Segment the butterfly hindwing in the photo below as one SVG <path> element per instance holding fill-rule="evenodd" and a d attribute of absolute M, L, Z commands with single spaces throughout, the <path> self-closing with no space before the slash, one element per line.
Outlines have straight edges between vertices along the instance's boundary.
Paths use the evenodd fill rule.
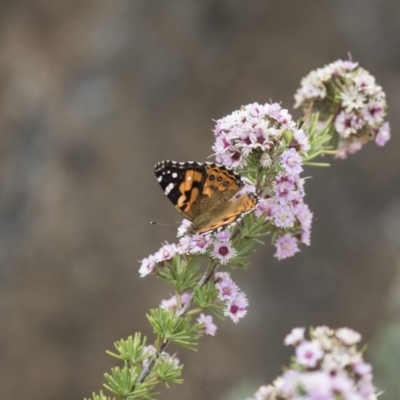
<path fill-rule="evenodd" d="M 203 234 L 224 228 L 224 227 L 232 225 L 239 222 L 243 217 L 245 215 L 253 210 L 257 205 L 259 201 L 258 196 L 253 193 L 247 193 L 230 203 L 228 207 L 222 213 L 218 215 L 215 221 L 210 221 L 209 225 L 199 228 L 197 231 L 198 234 Z"/>

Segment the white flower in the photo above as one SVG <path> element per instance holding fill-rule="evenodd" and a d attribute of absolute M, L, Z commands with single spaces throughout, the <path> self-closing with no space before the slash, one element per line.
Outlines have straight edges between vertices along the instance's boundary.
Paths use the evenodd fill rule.
<path fill-rule="evenodd" d="M 289 345 L 296 345 L 303 341 L 304 340 L 304 336 L 305 328 L 303 327 L 299 327 L 297 328 L 293 328 L 291 332 L 286 336 L 284 340 L 284 344 L 288 346 Z"/>
<path fill-rule="evenodd" d="M 344 344 L 349 346 L 353 345 L 357 343 L 361 340 L 361 336 L 359 333 L 352 329 L 348 328 L 341 328 L 336 331 L 336 337 Z"/>
<path fill-rule="evenodd" d="M 303 366 L 312 368 L 316 366 L 318 362 L 323 356 L 323 351 L 318 343 L 309 341 L 303 341 L 296 349 L 296 358 L 298 363 Z"/>

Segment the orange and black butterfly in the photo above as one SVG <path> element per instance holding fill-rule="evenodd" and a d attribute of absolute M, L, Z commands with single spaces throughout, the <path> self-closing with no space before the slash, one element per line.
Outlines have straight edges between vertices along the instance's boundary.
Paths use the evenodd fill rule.
<path fill-rule="evenodd" d="M 244 215 L 252 211 L 258 204 L 258 196 L 253 193 L 245 193 L 237 197 L 238 192 L 243 188 L 244 184 L 240 175 L 225 167 L 214 163 L 161 161 L 155 165 L 155 174 L 164 192 L 184 218 L 192 222 L 187 231 L 188 235 L 203 234 L 218 230 L 238 222 Z"/>

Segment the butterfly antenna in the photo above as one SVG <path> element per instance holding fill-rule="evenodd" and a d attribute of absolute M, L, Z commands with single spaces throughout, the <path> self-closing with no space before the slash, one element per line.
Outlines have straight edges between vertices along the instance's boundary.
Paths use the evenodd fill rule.
<path fill-rule="evenodd" d="M 159 225 L 163 226 L 174 227 L 174 225 L 166 223 L 162 223 L 154 221 L 150 221 L 150 224 L 153 225 Z"/>

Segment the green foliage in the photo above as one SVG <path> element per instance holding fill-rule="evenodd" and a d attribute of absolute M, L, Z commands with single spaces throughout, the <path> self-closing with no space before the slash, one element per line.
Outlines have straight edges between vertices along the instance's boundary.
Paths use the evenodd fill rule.
<path fill-rule="evenodd" d="M 177 293 L 182 293 L 186 291 L 192 290 L 197 284 L 200 279 L 198 275 L 199 265 L 196 260 L 196 256 L 185 258 L 178 256 L 174 256 L 171 263 L 160 271 L 158 275 L 160 279 L 174 286 Z"/>
<path fill-rule="evenodd" d="M 160 381 L 164 382 L 167 387 L 169 387 L 169 384 L 180 384 L 184 383 L 181 377 L 183 365 L 177 364 L 178 360 L 165 354 L 166 353 L 161 353 L 160 357 L 156 361 L 154 367 L 154 372 Z"/>
<path fill-rule="evenodd" d="M 139 376 L 140 368 L 136 366 L 129 366 L 125 365 L 122 369 L 118 367 L 111 368 L 111 374 L 106 373 L 105 376 L 107 382 L 104 386 L 110 391 L 115 394 L 125 399 L 130 398 L 139 398 L 139 396 L 145 396 L 149 389 L 140 385 L 135 387 L 135 382 L 138 376 Z"/>
<path fill-rule="evenodd" d="M 147 317 L 153 328 L 155 334 L 159 336 L 164 343 L 169 341 L 190 349 L 195 350 L 197 345 L 197 341 L 201 336 L 198 331 L 196 325 L 192 326 L 190 324 L 190 318 L 177 316 L 171 311 L 160 309 L 152 309 Z"/>
<path fill-rule="evenodd" d="M 100 391 L 99 394 L 94 393 L 93 391 L 92 396 L 93 397 L 88 398 L 84 398 L 84 400 L 115 400 L 114 396 L 113 398 L 104 395 L 102 391 Z"/>
<path fill-rule="evenodd" d="M 307 127 L 307 134 L 309 141 L 310 146 L 310 150 L 308 151 L 307 156 L 303 158 L 304 165 L 321 166 L 328 166 L 331 164 L 323 163 L 310 163 L 310 161 L 321 155 L 328 154 L 332 154 L 332 144 L 331 146 L 333 132 L 332 125 L 333 120 L 332 117 L 325 121 L 323 127 L 319 126 L 319 112 L 312 115 L 310 123 Z"/>
<path fill-rule="evenodd" d="M 118 359 L 129 362 L 134 365 L 141 363 L 146 359 L 150 357 L 149 351 L 145 349 L 146 341 L 146 337 L 143 338 L 143 341 L 141 341 L 141 333 L 135 333 L 134 339 L 131 335 L 125 340 L 121 339 L 113 344 L 118 352 L 118 354 L 113 353 L 109 351 L 106 351 L 107 354 Z"/>

